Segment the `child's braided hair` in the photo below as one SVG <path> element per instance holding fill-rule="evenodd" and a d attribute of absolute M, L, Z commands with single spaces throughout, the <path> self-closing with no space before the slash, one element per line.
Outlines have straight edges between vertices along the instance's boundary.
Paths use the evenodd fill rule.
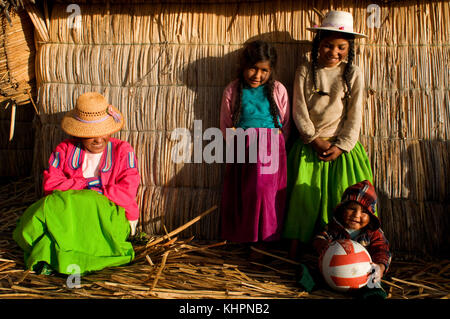
<path fill-rule="evenodd" d="M 324 39 L 336 33 L 332 31 L 319 31 L 315 36 L 313 40 L 312 47 L 311 56 L 313 80 L 313 90 L 321 95 L 327 95 L 328 93 L 320 91 L 317 87 L 317 71 L 319 67 L 318 60 L 320 42 Z M 342 38 L 346 39 L 349 43 L 349 49 L 347 59 L 347 63 L 343 75 L 343 79 L 346 86 L 346 90 L 345 94 L 344 99 L 347 100 L 351 97 L 351 87 L 350 82 L 351 74 L 351 70 L 355 54 L 354 45 L 354 36 L 352 35 L 343 33 Z"/>
<path fill-rule="evenodd" d="M 275 82 L 272 76 L 277 62 L 277 53 L 274 47 L 268 43 L 260 40 L 258 40 L 247 43 L 241 53 L 238 71 L 238 77 L 239 81 L 238 88 L 238 97 L 236 106 L 233 113 L 233 125 L 235 128 L 239 124 L 242 108 L 242 94 L 245 83 L 243 75 L 244 70 L 253 66 L 257 63 L 263 61 L 269 61 L 272 71 L 266 84 L 265 89 L 265 93 L 269 101 L 271 114 L 276 128 L 281 128 L 278 121 L 279 111 L 274 98 L 274 90 Z"/>

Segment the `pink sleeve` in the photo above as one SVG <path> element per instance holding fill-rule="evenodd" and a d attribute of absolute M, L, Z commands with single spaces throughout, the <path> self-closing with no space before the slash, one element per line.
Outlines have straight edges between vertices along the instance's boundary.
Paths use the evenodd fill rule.
<path fill-rule="evenodd" d="M 290 130 L 290 109 L 289 98 L 288 93 L 284 85 L 277 81 L 276 83 L 277 87 L 276 91 L 278 108 L 279 108 L 280 118 L 281 121 L 283 134 L 286 142 L 289 136 Z"/>
<path fill-rule="evenodd" d="M 139 219 L 139 209 L 136 200 L 137 192 L 140 181 L 140 178 L 137 166 L 137 162 L 135 154 L 131 146 L 127 143 L 123 143 L 120 150 L 118 152 L 118 162 L 114 165 L 118 165 L 119 173 L 116 175 L 114 180 L 110 180 L 107 185 L 103 185 L 103 194 L 115 203 L 125 209 L 127 219 L 133 221 Z"/>
<path fill-rule="evenodd" d="M 87 188 L 87 180 L 83 177 L 71 177 L 66 175 L 63 170 L 67 156 L 69 156 L 70 144 L 66 142 L 62 142 L 57 146 L 55 150 L 51 155 L 49 161 L 49 168 L 43 172 L 43 184 L 44 194 L 47 195 L 53 192 L 53 190 L 58 190 L 65 191 L 70 189 L 74 189 L 78 190 Z"/>
<path fill-rule="evenodd" d="M 228 85 L 224 90 L 221 103 L 220 118 L 220 128 L 222 132 L 223 136 L 224 140 L 226 136 L 226 129 L 229 128 L 233 127 L 232 114 L 232 99 L 233 91 L 236 81 L 234 81 Z"/>

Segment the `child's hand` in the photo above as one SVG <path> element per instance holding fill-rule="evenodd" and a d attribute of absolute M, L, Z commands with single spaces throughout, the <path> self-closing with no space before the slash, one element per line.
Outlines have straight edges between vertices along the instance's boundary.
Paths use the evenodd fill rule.
<path fill-rule="evenodd" d="M 310 143 L 314 150 L 317 152 L 318 156 L 319 156 L 329 149 L 332 145 L 330 142 L 319 137 L 315 139 Z"/>
<path fill-rule="evenodd" d="M 323 152 L 318 154 L 319 159 L 326 162 L 333 161 L 339 157 L 343 152 L 340 148 L 334 145 L 332 145 L 329 149 Z"/>
<path fill-rule="evenodd" d="M 372 263 L 372 267 L 367 286 L 370 288 L 380 288 L 381 280 L 383 276 L 384 272 L 386 268 L 385 265 Z"/>
<path fill-rule="evenodd" d="M 386 268 L 384 264 L 377 264 L 380 268 L 380 272 L 382 278 L 384 274 L 384 273 L 386 269 Z"/>

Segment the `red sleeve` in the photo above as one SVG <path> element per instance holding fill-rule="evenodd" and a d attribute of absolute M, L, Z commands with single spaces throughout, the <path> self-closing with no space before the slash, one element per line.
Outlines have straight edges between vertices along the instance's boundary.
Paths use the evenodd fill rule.
<path fill-rule="evenodd" d="M 63 191 L 71 189 L 83 189 L 87 187 L 87 180 L 83 177 L 74 177 L 68 176 L 64 173 L 63 169 L 68 156 L 69 146 L 68 142 L 63 142 L 57 146 L 55 150 L 51 155 L 49 161 L 49 168 L 44 171 L 43 178 L 43 185 L 45 196 L 53 192 L 53 190 L 59 190 Z"/>
<path fill-rule="evenodd" d="M 389 244 L 382 230 L 379 229 L 373 233 L 371 237 L 371 242 L 368 248 L 369 253 L 371 256 L 373 262 L 379 264 L 383 264 L 386 268 L 385 273 L 388 269 L 391 261 L 391 254 L 389 248 Z"/>
<path fill-rule="evenodd" d="M 109 180 L 107 185 L 103 185 L 103 194 L 116 204 L 123 207 L 126 212 L 126 216 L 128 220 L 137 220 L 139 217 L 139 211 L 136 199 L 137 192 L 140 181 L 140 178 L 137 166 L 137 160 L 134 152 L 131 146 L 127 143 L 123 143 L 120 150 L 118 152 L 118 163 L 116 163 L 119 173 L 115 176 L 114 180 Z"/>
<path fill-rule="evenodd" d="M 324 230 L 320 233 L 315 236 L 312 243 L 313 246 L 319 256 L 328 248 L 329 244 L 333 241 L 332 237 L 328 234 L 327 229 L 327 225 Z"/>

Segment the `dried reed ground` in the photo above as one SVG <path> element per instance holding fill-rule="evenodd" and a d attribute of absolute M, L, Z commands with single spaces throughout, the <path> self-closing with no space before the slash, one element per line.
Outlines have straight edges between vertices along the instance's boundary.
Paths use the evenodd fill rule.
<path fill-rule="evenodd" d="M 12 232 L 19 217 L 26 208 L 37 199 L 33 192 L 34 186 L 30 178 L 0 186 L 0 299 L 53 299 L 130 298 L 134 299 L 149 298 L 178 299 L 226 298 L 251 299 L 268 298 L 272 299 L 283 298 L 337 299 L 352 298 L 352 295 L 334 292 L 319 281 L 317 288 L 310 293 L 303 291 L 295 284 L 295 275 L 296 265 L 291 261 L 285 259 L 286 253 L 282 246 L 269 248 L 260 254 L 261 260 L 249 261 L 247 248 L 240 245 L 217 242 L 197 241 L 193 238 L 183 239 L 176 238 L 178 230 L 173 231 L 173 236 L 166 236 L 162 241 L 160 237 L 133 241 L 137 256 L 130 265 L 103 270 L 81 277 L 81 288 L 68 288 L 68 276 L 57 275 L 45 276 L 24 269 L 23 254 L 11 237 Z M 448 299 L 450 295 L 450 260 L 431 258 L 426 259 L 407 259 L 394 252 L 394 260 L 384 283 L 387 288 L 389 298 L 396 299 L 439 298 Z M 305 255 L 301 261 L 312 268 L 316 262 L 315 256 Z M 218 211 L 211 210 L 212 215 Z"/>

